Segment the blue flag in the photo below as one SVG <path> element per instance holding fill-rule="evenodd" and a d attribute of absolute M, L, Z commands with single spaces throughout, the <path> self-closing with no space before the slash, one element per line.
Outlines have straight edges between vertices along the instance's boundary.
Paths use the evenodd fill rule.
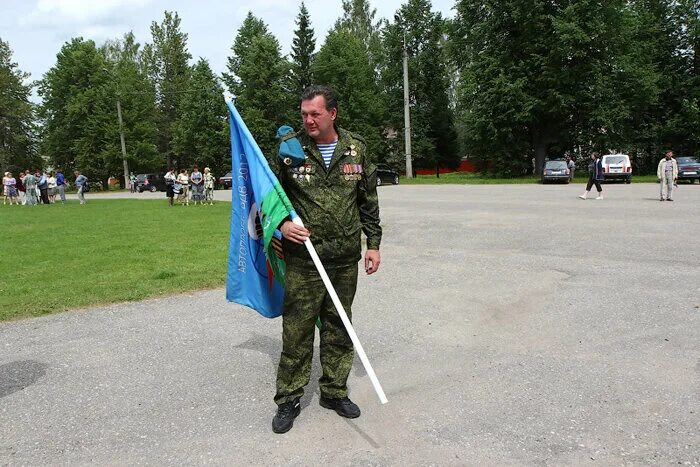
<path fill-rule="evenodd" d="M 232 155 L 232 208 L 226 292 L 228 300 L 254 309 L 264 316 L 271 318 L 282 315 L 283 290 L 285 265 L 281 256 L 280 233 L 277 229 L 283 221 L 297 216 L 290 202 L 277 179 L 271 171 L 265 158 L 231 100 L 227 99 L 229 114 Z"/>

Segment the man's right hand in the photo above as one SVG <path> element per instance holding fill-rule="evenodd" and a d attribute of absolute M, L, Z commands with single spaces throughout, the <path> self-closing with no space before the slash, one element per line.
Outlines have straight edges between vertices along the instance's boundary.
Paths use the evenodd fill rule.
<path fill-rule="evenodd" d="M 309 238 L 310 232 L 304 227 L 298 225 L 291 221 L 285 221 L 282 225 L 280 229 L 284 237 L 293 243 L 302 244 Z"/>

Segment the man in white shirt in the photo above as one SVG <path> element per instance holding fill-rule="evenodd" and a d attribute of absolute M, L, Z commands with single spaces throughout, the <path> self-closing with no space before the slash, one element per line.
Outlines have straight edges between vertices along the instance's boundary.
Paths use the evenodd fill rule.
<path fill-rule="evenodd" d="M 673 157 L 673 150 L 667 151 L 665 156 L 659 163 L 657 169 L 657 177 L 660 182 L 660 201 L 673 201 L 673 189 L 674 185 L 677 181 L 678 175 L 678 168 L 676 160 Z"/>

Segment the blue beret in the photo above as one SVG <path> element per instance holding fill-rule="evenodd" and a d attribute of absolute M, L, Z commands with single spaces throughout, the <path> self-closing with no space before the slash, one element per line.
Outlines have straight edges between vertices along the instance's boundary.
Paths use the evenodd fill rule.
<path fill-rule="evenodd" d="M 295 167 L 301 165 L 305 160 L 305 155 L 301 144 L 298 138 L 290 136 L 295 132 L 292 127 L 284 125 L 277 130 L 277 138 L 281 139 L 279 150 L 279 159 L 286 165 Z"/>

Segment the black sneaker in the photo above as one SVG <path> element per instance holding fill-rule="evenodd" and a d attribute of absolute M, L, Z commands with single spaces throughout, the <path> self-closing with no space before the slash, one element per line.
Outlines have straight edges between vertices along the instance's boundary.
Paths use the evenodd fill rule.
<path fill-rule="evenodd" d="M 333 410 L 339 415 L 348 418 L 358 418 L 361 413 L 360 408 L 347 397 L 341 398 L 329 398 L 321 397 L 319 402 L 322 407 Z"/>
<path fill-rule="evenodd" d="M 298 397 L 297 399 L 280 405 L 279 404 L 277 412 L 272 421 L 272 430 L 276 433 L 285 433 L 291 429 L 295 418 L 300 414 L 300 401 Z"/>

